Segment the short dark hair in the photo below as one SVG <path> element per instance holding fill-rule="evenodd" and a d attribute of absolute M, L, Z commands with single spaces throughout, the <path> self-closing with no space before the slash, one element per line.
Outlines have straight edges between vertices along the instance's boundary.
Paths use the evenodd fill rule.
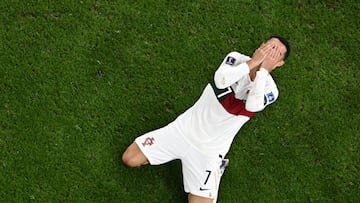
<path fill-rule="evenodd" d="M 290 46 L 288 40 L 285 38 L 277 35 L 273 35 L 269 37 L 266 41 L 267 41 L 273 38 L 277 38 L 286 48 L 286 52 L 284 56 L 284 61 L 287 57 L 288 59 L 288 57 L 290 53 Z"/>

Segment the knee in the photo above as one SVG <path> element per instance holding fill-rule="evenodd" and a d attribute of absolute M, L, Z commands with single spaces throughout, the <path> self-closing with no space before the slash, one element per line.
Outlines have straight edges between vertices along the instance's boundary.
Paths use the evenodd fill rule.
<path fill-rule="evenodd" d="M 137 167 L 143 165 L 148 164 L 148 160 L 147 159 L 143 154 L 139 148 L 134 142 L 133 144 L 129 146 L 122 156 L 122 162 L 126 165 L 130 167 Z"/>
<path fill-rule="evenodd" d="M 125 151 L 122 156 L 122 162 L 127 166 L 131 167 L 135 167 L 137 166 L 134 160 L 132 154 L 127 151 Z"/>
<path fill-rule="evenodd" d="M 189 193 L 188 198 L 188 202 L 191 203 L 211 203 L 216 202 L 216 199 L 213 199 L 199 196 L 191 194 L 192 193 Z"/>

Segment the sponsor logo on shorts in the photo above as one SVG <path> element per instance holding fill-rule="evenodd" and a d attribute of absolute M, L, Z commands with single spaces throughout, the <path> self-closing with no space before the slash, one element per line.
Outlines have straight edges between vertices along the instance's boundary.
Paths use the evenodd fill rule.
<path fill-rule="evenodd" d="M 145 148 L 146 145 L 150 146 L 154 144 L 155 139 L 152 137 L 151 138 L 149 137 L 148 136 L 142 144 Z"/>

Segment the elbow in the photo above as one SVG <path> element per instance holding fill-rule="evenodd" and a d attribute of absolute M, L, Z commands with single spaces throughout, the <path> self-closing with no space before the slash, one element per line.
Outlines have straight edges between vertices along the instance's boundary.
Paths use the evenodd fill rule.
<path fill-rule="evenodd" d="M 266 106 L 270 105 L 270 104 L 274 103 L 278 96 L 278 91 L 279 90 L 275 89 L 271 92 L 267 93 L 263 96 L 261 97 L 260 95 L 255 97 L 248 97 L 245 105 L 245 109 L 248 111 L 253 112 L 258 112 L 264 110 Z"/>
<path fill-rule="evenodd" d="M 214 82 L 217 88 L 222 89 L 223 89 L 227 87 L 228 87 L 226 77 L 219 71 L 218 70 L 215 74 L 214 78 Z"/>
<path fill-rule="evenodd" d="M 245 109 L 248 111 L 253 112 L 257 112 L 262 111 L 265 107 L 264 101 L 263 97 L 257 96 L 253 97 L 255 96 L 249 96 L 247 99 L 246 103 L 245 104 Z"/>
<path fill-rule="evenodd" d="M 245 108 L 247 111 L 255 113 L 258 112 L 262 111 L 265 107 L 264 105 L 248 105 L 246 102 Z"/>

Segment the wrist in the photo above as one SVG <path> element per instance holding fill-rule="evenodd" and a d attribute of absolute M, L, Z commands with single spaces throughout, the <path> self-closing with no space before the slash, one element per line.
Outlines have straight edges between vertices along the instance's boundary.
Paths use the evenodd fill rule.
<path fill-rule="evenodd" d="M 251 58 L 250 60 L 246 62 L 250 70 L 252 70 L 258 66 L 258 63 L 254 62 Z"/>

